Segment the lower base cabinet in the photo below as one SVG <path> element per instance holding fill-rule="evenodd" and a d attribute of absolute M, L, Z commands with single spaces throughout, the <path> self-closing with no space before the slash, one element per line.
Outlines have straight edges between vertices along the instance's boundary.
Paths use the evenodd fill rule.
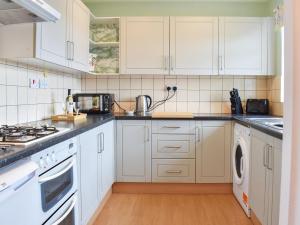
<path fill-rule="evenodd" d="M 231 132 L 232 128 L 232 124 L 231 121 L 200 121 L 196 123 L 196 183 L 232 183 L 231 162 L 231 154 L 232 136 Z"/>
<path fill-rule="evenodd" d="M 104 197 L 111 187 L 114 181 L 115 176 L 114 173 L 114 122 L 112 121 L 84 133 L 79 136 L 80 148 L 80 176 L 81 180 L 80 185 L 81 207 L 81 224 L 84 225 L 88 224 Z"/>
<path fill-rule="evenodd" d="M 250 205 L 252 213 L 254 213 L 257 218 L 262 225 L 279 225 L 279 215 L 280 197 L 281 169 L 282 147 L 282 141 L 259 131 L 253 129 L 251 132 L 251 151 L 250 196 Z"/>
<path fill-rule="evenodd" d="M 177 183 L 195 183 L 195 159 L 152 159 L 152 182 Z"/>
<path fill-rule="evenodd" d="M 151 182 L 151 120 L 118 120 L 117 123 L 117 182 Z"/>

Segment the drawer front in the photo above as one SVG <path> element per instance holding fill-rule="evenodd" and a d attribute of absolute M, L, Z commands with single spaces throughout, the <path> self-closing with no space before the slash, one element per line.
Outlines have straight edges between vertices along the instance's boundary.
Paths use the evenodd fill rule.
<path fill-rule="evenodd" d="M 195 121 L 179 121 L 171 120 L 167 121 L 163 120 L 160 120 L 156 121 L 152 121 L 152 133 L 163 134 L 195 134 Z"/>
<path fill-rule="evenodd" d="M 152 162 L 152 182 L 156 182 L 177 183 L 195 183 L 195 160 L 193 159 L 153 159 Z"/>
<path fill-rule="evenodd" d="M 152 158 L 183 158 L 181 159 L 188 158 L 195 158 L 195 135 L 185 135 L 163 134 L 153 134 L 152 137 Z"/>

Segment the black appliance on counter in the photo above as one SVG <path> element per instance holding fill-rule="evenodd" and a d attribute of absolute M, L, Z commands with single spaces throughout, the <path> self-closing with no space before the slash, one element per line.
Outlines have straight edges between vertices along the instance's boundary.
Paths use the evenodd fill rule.
<path fill-rule="evenodd" d="M 269 113 L 269 103 L 268 99 L 247 99 L 246 108 L 246 112 L 247 114 L 260 115 L 268 115 Z"/>
<path fill-rule="evenodd" d="M 237 114 L 235 115 L 243 114 L 243 109 L 241 99 L 239 95 L 239 93 L 237 89 L 232 89 L 234 90 L 230 91 L 230 95 L 231 107 L 232 114 Z"/>
<path fill-rule="evenodd" d="M 79 104 L 80 112 L 90 114 L 105 114 L 112 113 L 113 111 L 113 105 L 115 100 L 114 95 L 115 94 L 101 93 L 79 93 L 73 95 L 73 98 L 75 102 L 79 102 Z"/>

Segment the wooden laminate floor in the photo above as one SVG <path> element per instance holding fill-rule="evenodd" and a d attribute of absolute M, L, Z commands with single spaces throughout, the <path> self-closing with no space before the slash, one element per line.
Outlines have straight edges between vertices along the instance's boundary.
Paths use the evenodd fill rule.
<path fill-rule="evenodd" d="M 113 194 L 95 221 L 94 225 L 252 225 L 252 223 L 247 217 L 233 195 L 229 194 L 221 195 L 181 195 L 159 194 Z"/>

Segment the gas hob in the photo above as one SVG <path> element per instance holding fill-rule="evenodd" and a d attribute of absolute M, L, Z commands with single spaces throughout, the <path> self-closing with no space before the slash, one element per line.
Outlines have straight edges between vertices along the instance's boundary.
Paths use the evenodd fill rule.
<path fill-rule="evenodd" d="M 10 146 L 17 145 L 27 145 L 32 144 L 57 135 L 62 133 L 68 130 L 69 129 L 63 128 L 57 128 L 54 126 L 50 126 L 46 124 L 47 125 L 33 126 L 12 126 L 4 125 L 0 127 L 0 148 L 1 150 L 1 146 L 6 149 Z"/>

